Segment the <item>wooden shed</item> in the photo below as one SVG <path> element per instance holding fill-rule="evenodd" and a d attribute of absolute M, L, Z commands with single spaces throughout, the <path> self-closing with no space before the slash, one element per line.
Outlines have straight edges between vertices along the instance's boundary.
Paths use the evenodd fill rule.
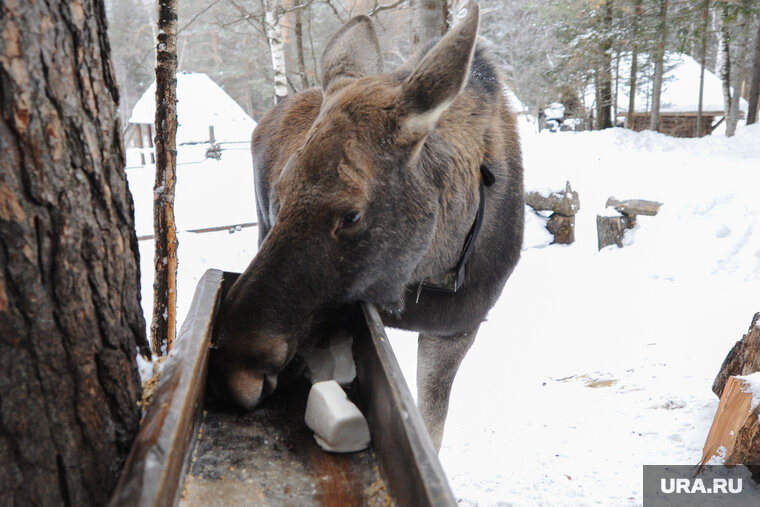
<path fill-rule="evenodd" d="M 719 78 L 707 69 L 705 71 L 702 109 L 703 127 L 701 132 L 697 132 L 697 121 L 700 79 L 700 65 L 693 58 L 684 54 L 670 52 L 666 54 L 665 72 L 661 97 L 659 132 L 676 137 L 700 137 L 711 134 L 724 120 L 724 110 L 722 84 Z M 621 61 L 619 72 L 619 86 L 617 96 L 617 113 L 618 121 L 624 123 L 626 127 L 639 131 L 648 129 L 650 125 L 652 84 L 650 79 L 637 87 L 633 125 L 627 125 L 629 96 L 627 82 L 630 65 L 630 57 L 628 62 Z M 747 103 L 743 98 L 740 103 L 741 117 L 747 112 Z M 646 58 L 643 54 L 639 61 L 640 66 Z"/>
<path fill-rule="evenodd" d="M 711 134 L 715 128 L 719 126 L 723 121 L 724 115 L 723 111 L 703 111 L 702 131 L 698 132 L 697 111 L 671 112 L 665 111 L 661 111 L 658 131 L 665 134 L 675 137 L 701 137 Z M 645 113 L 635 112 L 633 116 L 633 125 L 629 125 L 625 123 L 626 127 L 636 131 L 641 131 L 649 129 L 651 113 Z M 621 117 L 627 122 L 627 112 L 617 114 Z"/>
<path fill-rule="evenodd" d="M 188 145 L 208 143 L 249 143 L 256 123 L 222 88 L 204 73 L 177 73 L 177 111 L 178 125 L 176 141 L 178 145 Z M 154 162 L 153 147 L 155 108 L 155 89 L 156 85 L 155 80 L 144 93 L 135 105 L 129 120 L 129 127 L 135 131 L 126 133 L 131 146 L 139 149 L 141 165 Z"/>

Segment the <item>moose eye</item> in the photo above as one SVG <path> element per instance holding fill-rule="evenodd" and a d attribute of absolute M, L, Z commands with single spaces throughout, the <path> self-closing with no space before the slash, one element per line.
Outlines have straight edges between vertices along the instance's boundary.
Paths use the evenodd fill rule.
<path fill-rule="evenodd" d="M 340 222 L 340 228 L 347 228 L 351 227 L 355 225 L 360 221 L 361 217 L 361 212 L 357 211 L 351 211 L 342 215 Z"/>

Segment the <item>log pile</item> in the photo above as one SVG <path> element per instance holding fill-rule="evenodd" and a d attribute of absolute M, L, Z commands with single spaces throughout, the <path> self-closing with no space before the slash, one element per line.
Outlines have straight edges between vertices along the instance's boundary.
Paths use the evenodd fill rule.
<path fill-rule="evenodd" d="M 575 226 L 575 215 L 580 209 L 580 203 L 578 193 L 572 190 L 569 180 L 564 190 L 557 192 L 553 192 L 548 195 L 544 195 L 538 192 L 526 192 L 526 203 L 533 208 L 536 212 L 547 211 L 551 211 L 552 213 L 549 218 L 546 228 L 553 234 L 554 238 L 552 244 L 572 244 L 575 240 L 574 232 Z"/>
<path fill-rule="evenodd" d="M 638 199 L 620 201 L 611 196 L 606 203 L 606 208 L 613 208 L 615 211 L 602 215 L 597 215 L 598 250 L 601 250 L 607 246 L 614 244 L 619 247 L 623 246 L 622 240 L 626 230 L 631 229 L 635 227 L 638 215 L 651 216 L 655 216 L 663 204 L 658 202 Z"/>
<path fill-rule="evenodd" d="M 755 393 L 753 403 L 752 382 L 748 376 L 760 372 L 760 313 L 756 313 L 748 332 L 730 351 L 720 370 L 713 386 L 713 390 L 720 398 L 720 403 L 704 447 L 700 468 L 707 464 L 713 456 L 719 456 L 725 465 L 745 464 L 749 467 L 755 480 L 760 482 L 760 404 L 757 399 L 760 393 Z"/>

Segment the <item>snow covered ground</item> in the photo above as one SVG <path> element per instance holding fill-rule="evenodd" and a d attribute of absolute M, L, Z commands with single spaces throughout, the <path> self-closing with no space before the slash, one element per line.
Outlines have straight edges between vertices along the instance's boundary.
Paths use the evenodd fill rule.
<path fill-rule="evenodd" d="M 642 464 L 693 464 L 698 461 L 718 400 L 709 389 L 723 359 L 760 309 L 760 125 L 740 128 L 734 138 L 675 139 L 651 132 L 635 133 L 620 128 L 601 132 L 523 134 L 527 189 L 561 190 L 568 179 L 580 195 L 581 207 L 576 223 L 576 243 L 569 246 L 548 245 L 551 239 L 543 227 L 545 219 L 529 211 L 523 257 L 463 363 L 453 389 L 448 421 L 440 456 L 454 492 L 462 505 L 640 505 L 642 501 Z M 176 212 L 181 230 L 254 221 L 250 158 L 245 151 L 225 152 L 221 160 L 179 166 Z M 180 233 L 179 314 L 183 320 L 197 280 L 208 267 L 242 271 L 256 252 L 257 233 L 254 227 L 235 232 Z M 653 199 L 664 203 L 657 217 L 641 217 L 621 250 L 614 246 L 597 253 L 595 219 L 609 197 Z M 150 234 L 151 169 L 132 168 L 126 171 L 135 196 L 138 234 Z M 408 333 L 389 331 L 400 363 L 414 393 L 416 338 Z M 140 241 L 144 309 L 151 308 L 152 240 Z"/>

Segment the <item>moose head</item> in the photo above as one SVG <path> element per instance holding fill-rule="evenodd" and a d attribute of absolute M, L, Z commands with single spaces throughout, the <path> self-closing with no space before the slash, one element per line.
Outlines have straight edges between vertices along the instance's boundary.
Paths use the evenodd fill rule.
<path fill-rule="evenodd" d="M 429 137 L 434 136 L 440 119 L 453 106 L 468 80 L 479 24 L 478 6 L 474 4 L 466 18 L 426 52 L 393 73 L 383 73 L 383 58 L 372 22 L 366 15 L 351 19 L 331 38 L 322 56 L 322 89 L 305 91 L 278 105 L 258 124 L 253 143 L 259 207 L 260 250 L 227 294 L 218 315 L 217 344 L 211 359 L 212 381 L 219 393 L 246 409 L 252 409 L 277 386 L 278 375 L 308 341 L 329 310 L 358 301 L 370 302 L 392 314 L 404 313 L 406 288 L 424 278 L 433 265 L 449 263 L 459 252 L 442 250 L 438 236 L 445 193 L 453 191 L 431 177 L 430 165 L 470 162 L 476 172 L 484 153 L 483 138 L 454 150 L 427 154 L 427 166 L 417 163 Z M 462 212 L 468 218 L 455 225 L 450 233 L 465 236 L 477 208 L 477 183 L 467 188 Z"/>

